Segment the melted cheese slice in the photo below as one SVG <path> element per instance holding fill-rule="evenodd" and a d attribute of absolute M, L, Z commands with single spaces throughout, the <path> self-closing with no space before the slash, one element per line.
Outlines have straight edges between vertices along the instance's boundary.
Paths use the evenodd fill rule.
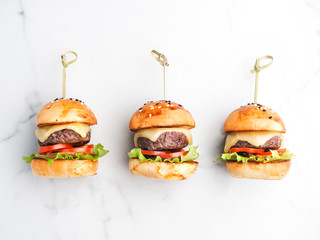
<path fill-rule="evenodd" d="M 78 133 L 82 137 L 86 137 L 87 134 L 90 130 L 90 126 L 86 124 L 82 123 L 71 123 L 69 124 L 64 124 L 48 126 L 43 127 L 39 128 L 35 131 L 35 133 L 37 137 L 40 142 L 43 142 L 48 139 L 51 134 L 57 131 L 59 131 L 65 129 L 69 129 L 74 131 Z"/>
<path fill-rule="evenodd" d="M 138 145 L 137 141 L 139 137 L 144 137 L 149 139 L 153 142 L 156 142 L 160 135 L 165 132 L 179 132 L 184 134 L 187 138 L 189 145 L 193 144 L 192 143 L 192 136 L 190 132 L 187 128 L 182 127 L 178 127 L 176 128 L 154 128 L 142 129 L 137 131 L 134 137 L 134 142 L 136 147 L 138 147 Z"/>
<path fill-rule="evenodd" d="M 270 131 L 253 131 L 249 132 L 233 132 L 228 135 L 226 139 L 225 147 L 224 148 L 224 152 L 229 152 L 230 148 L 235 145 L 238 141 L 246 141 L 255 146 L 263 145 L 264 143 L 270 139 L 275 136 L 279 136 L 281 140 L 281 149 L 283 146 L 283 137 L 282 133 Z"/>

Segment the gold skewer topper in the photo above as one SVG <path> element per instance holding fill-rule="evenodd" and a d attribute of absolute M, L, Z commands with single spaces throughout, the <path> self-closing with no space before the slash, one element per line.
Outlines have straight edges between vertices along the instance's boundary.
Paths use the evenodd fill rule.
<path fill-rule="evenodd" d="M 253 70 L 251 70 L 251 73 L 256 73 L 255 80 L 255 88 L 254 99 L 254 103 L 257 103 L 258 88 L 259 72 L 264 69 L 271 65 L 273 62 L 273 57 L 269 55 L 266 55 L 266 56 L 259 58 L 256 59 L 255 65 Z M 261 67 L 260 62 L 267 59 L 268 59 L 272 60 L 267 64 L 262 66 Z"/>
<path fill-rule="evenodd" d="M 160 53 L 157 51 L 156 50 L 152 50 L 151 53 L 152 56 L 159 62 L 162 67 L 163 65 L 163 76 L 164 92 L 164 100 L 166 100 L 166 88 L 165 73 L 165 69 L 166 65 L 168 67 L 169 65 L 168 61 L 164 54 Z"/>
<path fill-rule="evenodd" d="M 66 51 L 65 53 L 61 55 L 62 64 L 63 68 L 63 76 L 62 93 L 62 97 L 65 98 L 66 96 L 66 69 L 68 66 L 76 61 L 78 56 L 74 51 Z M 70 53 L 74 55 L 75 57 L 74 59 L 68 62 L 67 62 L 66 58 L 66 54 L 67 54 Z"/>

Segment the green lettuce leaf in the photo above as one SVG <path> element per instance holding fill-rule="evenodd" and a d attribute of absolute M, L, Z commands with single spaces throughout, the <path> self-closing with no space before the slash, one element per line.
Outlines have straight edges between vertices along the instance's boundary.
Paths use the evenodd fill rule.
<path fill-rule="evenodd" d="M 109 151 L 110 150 L 105 150 L 103 145 L 99 143 L 100 144 L 95 145 L 93 149 L 93 154 L 95 155 L 91 155 L 82 153 L 76 153 L 75 156 L 67 154 L 59 153 L 58 152 L 55 158 L 36 157 L 39 159 L 47 160 L 48 161 L 48 165 L 52 165 L 54 161 L 55 160 L 59 159 L 60 160 L 91 160 L 95 161 L 107 154 Z M 35 155 L 36 154 L 31 154 L 29 157 L 25 156 L 22 157 L 25 162 L 27 163 L 31 163 L 32 159 L 36 158 Z"/>
<path fill-rule="evenodd" d="M 100 144 L 94 145 L 93 152 L 95 155 L 93 156 L 93 160 L 97 160 L 97 159 L 102 157 L 108 153 L 109 151 L 110 150 L 105 150 L 103 145 L 99 143 Z"/>
<path fill-rule="evenodd" d="M 33 154 L 32 153 L 29 157 L 25 156 L 22 157 L 25 162 L 29 164 L 30 162 L 31 164 L 32 159 L 36 156 Z"/>
<path fill-rule="evenodd" d="M 289 151 L 287 151 L 283 153 L 278 153 L 278 152 L 274 150 L 270 150 L 272 154 L 272 155 L 265 156 L 250 154 L 249 157 L 244 157 L 240 155 L 239 156 L 236 152 L 232 153 L 222 153 L 222 154 L 215 162 L 222 160 L 234 161 L 246 163 L 249 161 L 263 162 L 264 163 L 274 161 L 291 159 L 294 155 Z"/>
<path fill-rule="evenodd" d="M 47 161 L 48 165 L 52 165 L 55 159 L 47 159 Z"/>
<path fill-rule="evenodd" d="M 146 158 L 141 152 L 141 148 L 135 148 L 131 150 L 128 154 L 129 158 L 138 158 L 140 161 L 141 162 L 149 161 L 154 162 L 166 162 L 175 163 L 188 162 L 196 160 L 199 156 L 199 153 L 196 152 L 196 149 L 199 147 L 197 146 L 190 146 L 188 153 L 184 156 L 177 158 L 167 159 L 162 159 L 162 158 L 158 156 L 154 159 Z"/>
<path fill-rule="evenodd" d="M 190 146 L 189 151 L 185 156 L 181 156 L 181 160 L 182 162 L 187 161 L 192 161 L 196 160 L 199 156 L 199 152 L 198 154 L 197 151 L 196 151 L 198 147 L 199 146 Z"/>

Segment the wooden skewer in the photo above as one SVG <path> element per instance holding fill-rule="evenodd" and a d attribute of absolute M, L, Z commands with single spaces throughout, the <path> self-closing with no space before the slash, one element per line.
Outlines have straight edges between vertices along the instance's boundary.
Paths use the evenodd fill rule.
<path fill-rule="evenodd" d="M 66 69 L 69 65 L 73 63 L 77 60 L 78 56 L 74 51 L 66 51 L 65 53 L 61 55 L 62 64 L 63 68 L 63 75 L 62 92 L 62 97 L 65 98 L 66 96 Z M 66 60 L 66 54 L 67 54 L 70 53 L 74 55 L 75 57 L 76 58 L 68 62 Z"/>
<path fill-rule="evenodd" d="M 259 72 L 264 69 L 271 65 L 273 62 L 273 57 L 269 55 L 266 55 L 266 56 L 259 58 L 256 59 L 255 65 L 253 70 L 251 70 L 251 73 L 256 73 L 255 80 L 255 86 L 254 99 L 254 103 L 257 103 L 258 87 L 259 76 Z M 262 66 L 261 67 L 260 62 L 267 59 L 268 59 L 272 60 L 267 64 Z"/>
<path fill-rule="evenodd" d="M 163 65 L 163 83 L 164 89 L 163 87 L 164 93 L 164 100 L 166 100 L 166 82 L 165 69 L 166 65 L 168 68 L 169 64 L 168 61 L 164 54 L 160 53 L 155 50 L 152 50 L 151 53 L 152 56 L 159 62 L 162 67 Z"/>

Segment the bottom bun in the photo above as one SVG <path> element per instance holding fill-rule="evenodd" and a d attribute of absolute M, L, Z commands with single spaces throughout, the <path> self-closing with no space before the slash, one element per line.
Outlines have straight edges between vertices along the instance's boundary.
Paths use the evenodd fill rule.
<path fill-rule="evenodd" d="M 226 165 L 228 170 L 233 177 L 239 178 L 254 179 L 275 180 L 279 180 L 284 178 L 288 173 L 290 168 L 291 162 L 291 160 L 286 160 L 284 161 L 275 162 L 261 163 L 253 162 L 243 163 L 231 161 L 226 161 Z"/>
<path fill-rule="evenodd" d="M 169 180 L 182 180 L 187 178 L 193 174 L 198 166 L 198 162 L 185 162 L 181 163 L 159 162 L 154 162 L 148 161 L 142 162 L 138 159 L 130 159 L 129 164 L 129 168 L 132 174 L 139 176 Z"/>
<path fill-rule="evenodd" d="M 53 165 L 48 165 L 47 160 L 37 159 L 33 159 L 31 163 L 32 172 L 36 176 L 52 178 L 66 178 L 77 177 L 92 176 L 96 174 L 98 167 L 98 161 L 86 160 L 54 160 Z"/>

